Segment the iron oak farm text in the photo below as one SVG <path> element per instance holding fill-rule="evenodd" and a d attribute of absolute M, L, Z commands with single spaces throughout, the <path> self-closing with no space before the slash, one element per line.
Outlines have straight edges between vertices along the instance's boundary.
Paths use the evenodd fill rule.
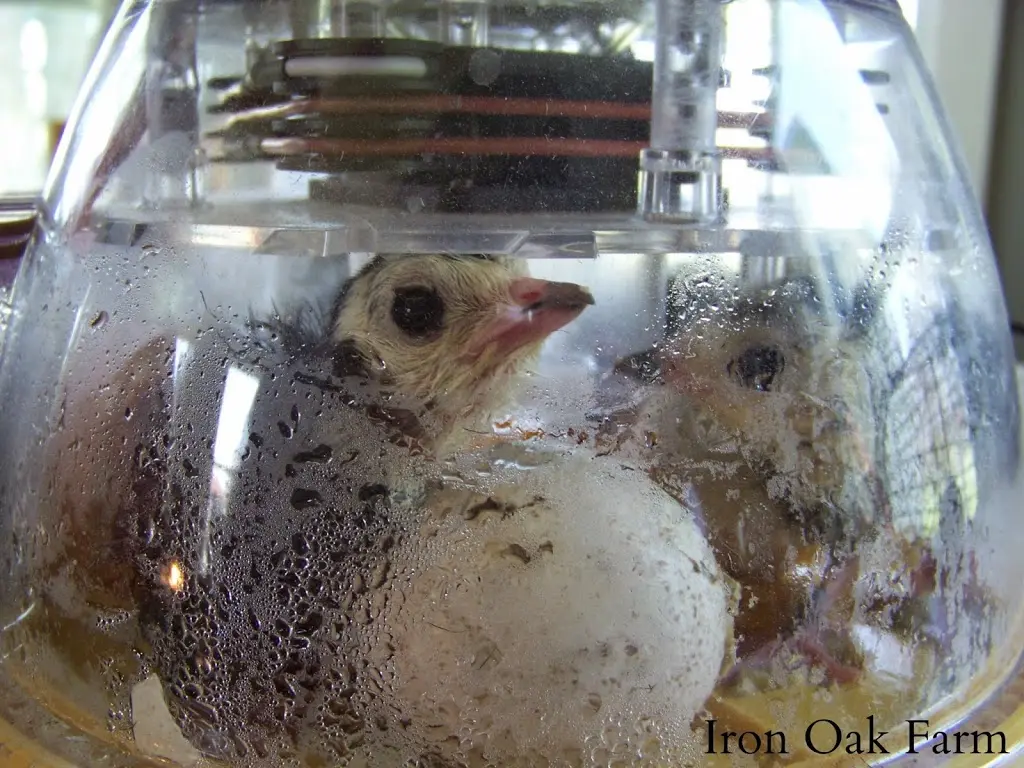
<path fill-rule="evenodd" d="M 902 752 L 901 745 L 891 739 L 885 747 L 880 741 L 891 732 L 876 729 L 874 716 L 868 716 L 863 730 L 845 730 L 833 720 L 822 718 L 810 723 L 799 737 L 807 750 L 819 755 L 842 754 L 888 754 Z M 928 720 L 907 720 L 906 743 L 902 746 L 911 754 L 930 753 L 942 755 L 953 754 L 967 754 L 984 755 L 1007 754 L 1005 733 L 997 731 L 931 731 Z M 706 723 L 707 729 L 706 754 L 789 754 L 793 736 L 780 730 L 758 731 L 718 731 L 717 720 L 709 719 Z"/>

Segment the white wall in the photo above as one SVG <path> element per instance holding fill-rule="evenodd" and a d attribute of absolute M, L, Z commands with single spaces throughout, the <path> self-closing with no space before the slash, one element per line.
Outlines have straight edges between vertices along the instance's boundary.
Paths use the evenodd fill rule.
<path fill-rule="evenodd" d="M 49 126 L 66 118 L 93 53 L 101 22 L 100 14 L 87 3 L 60 5 L 21 0 L 17 2 L 0 2 L 0 145 L 9 149 L 0 153 L 0 194 L 35 194 L 42 188 L 50 160 Z"/>
<path fill-rule="evenodd" d="M 915 32 L 923 55 L 930 69 L 955 133 L 959 139 L 975 190 L 984 205 L 988 184 L 994 121 L 994 108 L 999 71 L 1000 51 L 1004 0 L 900 0 L 909 19 L 916 16 Z"/>
<path fill-rule="evenodd" d="M 1024 79 L 1024 7 L 1018 0 L 1007 0 L 1004 34 L 1006 50 L 1003 59 L 993 149 L 996 161 L 991 164 L 988 213 L 988 224 L 999 262 L 1004 289 L 1011 316 L 1019 322 L 1024 321 L 1024 222 L 1021 217 L 1020 202 L 1024 197 L 1024 151 L 1019 138 L 1024 135 L 1024 102 L 1022 86 Z M 1017 336 L 1018 356 L 1024 361 L 1024 337 Z"/>

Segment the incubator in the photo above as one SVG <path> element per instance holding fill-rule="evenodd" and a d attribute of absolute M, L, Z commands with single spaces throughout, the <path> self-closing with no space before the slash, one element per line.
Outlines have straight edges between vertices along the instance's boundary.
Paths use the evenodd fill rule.
<path fill-rule="evenodd" d="M 124 0 L 88 74 L 58 150 L 14 286 L 0 354 L 0 746 L 6 765 L 233 768 L 860 765 L 983 765 L 1024 745 L 1016 672 L 1024 643 L 1021 421 L 1009 323 L 988 235 L 941 105 L 896 0 Z"/>

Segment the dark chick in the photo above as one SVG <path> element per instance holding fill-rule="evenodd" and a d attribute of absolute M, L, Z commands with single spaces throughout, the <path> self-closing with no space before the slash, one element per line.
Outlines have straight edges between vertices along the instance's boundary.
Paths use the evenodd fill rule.
<path fill-rule="evenodd" d="M 771 496 L 803 511 L 826 505 L 847 521 L 870 518 L 877 503 L 874 393 L 861 339 L 823 317 L 813 288 L 798 280 L 776 290 L 741 297 L 729 306 L 687 314 L 711 318 L 699 326 L 670 328 L 667 339 L 655 348 L 619 361 L 611 376 L 648 385 L 650 396 L 633 411 L 633 430 L 656 434 L 660 457 L 693 456 L 702 452 L 734 453 L 763 476 Z"/>
<path fill-rule="evenodd" d="M 778 640 L 791 637 L 805 655 L 822 664 L 833 679 L 850 679 L 855 655 L 844 648 L 836 652 L 843 662 L 823 650 L 833 627 L 850 621 L 852 577 L 857 573 L 856 542 L 875 512 L 876 488 L 872 391 L 855 338 L 822 320 L 813 287 L 798 281 L 770 291 L 741 296 L 728 306 L 700 307 L 681 294 L 670 297 L 670 312 L 710 320 L 694 326 L 670 321 L 666 340 L 655 347 L 619 361 L 607 380 L 607 391 L 640 388 L 644 394 L 608 420 L 622 451 L 632 444 L 650 461 L 655 480 L 700 515 L 721 568 L 740 583 L 744 596 L 736 622 L 739 655 L 752 660 L 778 647 Z"/>
<path fill-rule="evenodd" d="M 416 517 L 429 473 L 424 460 L 382 447 L 377 420 L 423 444 L 425 454 L 451 450 L 475 433 L 462 427 L 487 418 L 552 333 L 577 317 L 594 299 L 584 287 L 529 278 L 524 261 L 480 256 L 380 255 L 351 277 L 319 319 L 315 303 L 254 329 L 260 360 L 232 349 L 228 368 L 243 368 L 260 386 L 246 419 L 251 428 L 244 458 L 228 469 L 213 465 L 205 441 L 157 443 L 151 469 L 122 507 L 125 558 L 132 564 L 139 622 L 174 718 L 187 739 L 205 755 L 234 760 L 290 738 L 320 757 L 374 732 L 372 699 L 352 699 L 350 689 L 372 698 L 374 666 L 363 667 L 367 647 L 376 651 L 378 601 L 394 567 L 391 557 Z M 175 380 L 198 382 L 198 369 L 170 379 L 160 366 L 136 386 L 154 388 Z M 206 436 L 219 416 L 193 407 L 187 420 Z M 198 646 L 180 644 L 176 628 L 188 625 Z M 202 646 L 201 686 L 189 685 L 197 673 L 195 653 Z M 224 338 L 209 334 L 198 342 L 219 349 Z M 192 353 L 194 364 L 221 356 Z M 215 396 L 227 391 L 218 379 L 210 388 Z"/>
<path fill-rule="evenodd" d="M 536 359 L 544 339 L 579 315 L 594 299 L 584 287 L 529 278 L 525 261 L 495 257 L 432 255 L 415 256 L 379 255 L 346 282 L 331 306 L 304 305 L 300 311 L 257 323 L 249 340 L 261 348 L 261 365 L 274 369 L 282 356 L 298 369 L 316 373 L 307 380 L 323 388 L 345 393 L 331 403 L 350 401 L 353 380 L 370 384 L 360 401 L 371 414 L 438 449 L 446 437 L 459 438 L 475 434 L 460 427 L 485 418 L 500 404 L 517 376 Z M 97 393 L 90 387 L 75 391 L 68 407 L 69 428 L 59 434 L 74 444 L 94 432 L 104 440 L 88 451 L 61 450 L 59 477 L 68 478 L 64 501 L 77 528 L 94 527 L 107 511 L 122 506 L 133 508 L 159 506 L 166 482 L 166 446 L 150 436 L 170 429 L 170 404 L 174 398 L 174 337 L 157 337 L 114 363 L 113 384 Z M 109 541 L 97 542 L 95 536 L 69 537 L 70 545 L 92 554 L 72 559 L 89 566 L 85 575 L 100 582 L 95 599 L 121 605 L 127 600 L 124 582 L 128 575 L 105 555 Z M 325 428 L 348 442 L 350 435 L 366 433 L 359 414 L 351 412 L 326 419 Z M 254 415 L 253 431 L 278 422 L 280 413 Z M 90 419 L 100 413 L 117 414 L 101 429 Z M 124 479 L 101 487 L 83 477 Z M 438 429 L 425 434 L 421 420 Z M 85 406 L 99 396 L 102 408 Z M 120 530 L 113 538 L 119 541 L 127 534 Z M 251 357 L 236 351 L 235 359 Z"/>

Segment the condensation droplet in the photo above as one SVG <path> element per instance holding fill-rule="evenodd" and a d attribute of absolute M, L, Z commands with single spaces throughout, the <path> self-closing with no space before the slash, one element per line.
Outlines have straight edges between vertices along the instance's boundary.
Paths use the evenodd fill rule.
<path fill-rule="evenodd" d="M 293 508 L 301 510 L 320 505 L 323 500 L 321 494 L 315 490 L 298 488 L 293 491 L 290 501 Z"/>

